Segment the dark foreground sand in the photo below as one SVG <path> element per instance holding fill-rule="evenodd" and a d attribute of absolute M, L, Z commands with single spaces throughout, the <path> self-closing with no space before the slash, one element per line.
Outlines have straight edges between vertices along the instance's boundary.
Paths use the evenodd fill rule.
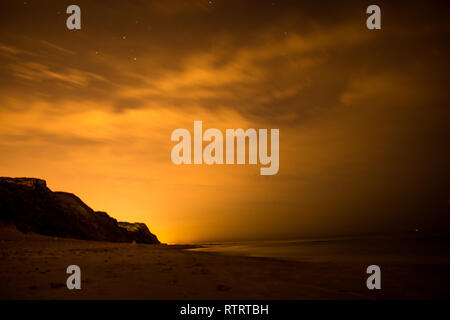
<path fill-rule="evenodd" d="M 84 241 L 23 234 L 10 228 L 2 228 L 0 235 L 0 299 L 373 299 L 450 298 L 450 267 L 448 263 L 403 262 L 398 261 L 382 265 L 382 290 L 369 291 L 366 287 L 366 268 L 371 262 L 357 261 L 315 262 L 293 262 L 268 259 L 231 256 L 208 253 L 186 251 L 184 246 L 151 245 Z M 72 264 L 80 265 L 82 273 L 82 290 L 68 290 L 65 285 L 67 277 L 66 268 Z"/>

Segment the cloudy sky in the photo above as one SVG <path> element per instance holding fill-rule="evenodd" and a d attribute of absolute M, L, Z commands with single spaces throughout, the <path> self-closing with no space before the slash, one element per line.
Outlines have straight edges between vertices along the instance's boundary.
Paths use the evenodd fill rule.
<path fill-rule="evenodd" d="M 256 239 L 281 239 L 449 227 L 449 60 L 449 21 L 446 1 L 377 1 L 382 13 L 382 30 L 370 31 L 365 27 L 367 1 L 119 1 L 4 1 L 0 5 L 0 176 L 27 176 L 44 178 L 52 190 L 73 192 L 95 210 L 101 210 L 120 220 L 145 222 L 164 242 L 181 242 Z M 256 165 L 174 165 L 170 160 L 172 131 L 177 128 L 193 129 L 193 120 L 203 120 L 203 128 L 280 128 L 280 170 L 276 176 L 261 176 Z M 71 31 L 66 28 L 66 7 L 75 3 L 81 7 L 81 30 Z"/>

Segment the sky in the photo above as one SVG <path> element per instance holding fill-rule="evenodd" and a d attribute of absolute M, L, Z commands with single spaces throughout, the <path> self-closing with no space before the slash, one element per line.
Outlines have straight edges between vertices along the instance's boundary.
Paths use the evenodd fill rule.
<path fill-rule="evenodd" d="M 161 241 L 171 243 L 308 238 L 342 235 L 450 228 L 449 159 L 449 21 L 446 1 L 375 1 L 381 8 L 382 30 L 367 30 L 366 23 L 368 1 L 106 1 L 19 1 L 3 0 L 0 5 L 0 176 L 43 178 L 52 190 L 72 192 L 95 210 L 106 212 L 120 221 L 145 222 Z M 175 143 L 170 140 L 173 129 L 184 128 L 193 131 L 193 120 L 202 120 L 204 129 L 251 128 L 278 128 L 280 132 L 280 168 L 276 175 L 260 176 L 259 165 L 173 165 L 170 155 Z M 67 30 L 65 8 L 76 3 L 81 9 L 81 30 Z"/>

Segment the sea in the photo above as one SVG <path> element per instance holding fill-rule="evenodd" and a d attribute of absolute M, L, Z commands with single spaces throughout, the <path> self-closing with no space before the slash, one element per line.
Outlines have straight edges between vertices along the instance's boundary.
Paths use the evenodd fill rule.
<path fill-rule="evenodd" d="M 450 263 L 450 235 L 442 233 L 422 233 L 418 231 L 411 233 L 355 236 L 347 236 L 323 238 L 289 240 L 251 241 L 200 243 L 198 248 L 187 249 L 192 251 L 216 253 L 227 255 L 234 255 L 250 257 L 268 258 L 284 260 L 311 262 L 367 261 L 386 262 L 431 263 Z"/>

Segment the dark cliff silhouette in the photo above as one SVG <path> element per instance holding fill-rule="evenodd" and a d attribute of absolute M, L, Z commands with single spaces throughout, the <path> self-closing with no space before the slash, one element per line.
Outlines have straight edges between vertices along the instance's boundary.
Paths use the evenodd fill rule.
<path fill-rule="evenodd" d="M 6 224 L 14 224 L 21 232 L 34 232 L 45 235 L 90 240 L 122 242 L 159 243 L 157 237 L 150 232 L 144 223 L 135 223 L 119 222 L 104 212 L 97 212 L 93 210 L 74 194 L 63 192 L 53 192 L 47 186 L 45 180 L 33 178 L 14 178 L 0 177 L 0 221 Z"/>

